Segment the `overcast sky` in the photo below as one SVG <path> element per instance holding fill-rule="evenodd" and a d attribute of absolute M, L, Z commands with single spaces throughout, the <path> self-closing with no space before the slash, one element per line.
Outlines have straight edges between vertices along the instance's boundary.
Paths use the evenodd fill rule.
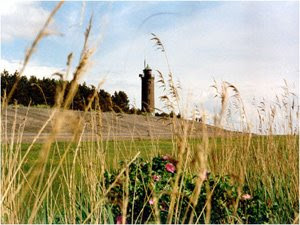
<path fill-rule="evenodd" d="M 299 6 L 298 1 L 278 2 L 198 2 L 155 2 L 65 2 L 61 9 L 55 17 L 51 28 L 61 35 L 52 35 L 42 40 L 27 69 L 24 74 L 49 77 L 54 72 L 64 70 L 67 56 L 72 51 L 78 59 L 83 42 L 83 33 L 90 17 L 93 13 L 94 20 L 90 46 L 97 46 L 97 52 L 93 55 L 91 67 L 82 81 L 95 85 L 104 78 L 107 78 L 102 88 L 112 93 L 116 90 L 123 90 L 128 94 L 131 103 L 140 107 L 141 82 L 138 75 L 143 71 L 144 58 L 153 70 L 159 70 L 166 74 L 168 70 L 164 55 L 154 47 L 154 43 L 151 39 L 151 33 L 155 33 L 163 41 L 175 80 L 179 80 L 182 86 L 184 99 L 188 96 L 188 100 L 192 105 L 203 104 L 210 113 L 214 113 L 218 109 L 213 104 L 212 84 L 214 79 L 218 82 L 227 81 L 237 86 L 245 102 L 249 105 L 252 99 L 271 98 L 280 91 L 284 78 L 297 93 L 299 89 Z M 1 70 L 6 69 L 12 72 L 19 69 L 26 50 L 43 24 L 56 2 L 27 2 L 1 1 Z M 156 107 L 163 108 L 158 98 L 161 93 L 156 83 Z"/>

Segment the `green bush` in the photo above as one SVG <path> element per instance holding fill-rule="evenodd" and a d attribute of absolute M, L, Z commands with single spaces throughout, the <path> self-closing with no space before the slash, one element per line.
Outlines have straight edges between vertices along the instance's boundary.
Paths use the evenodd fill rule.
<path fill-rule="evenodd" d="M 236 212 L 234 207 L 237 201 L 238 195 L 238 185 L 231 176 L 218 176 L 208 175 L 201 187 L 201 191 L 195 208 L 189 207 L 189 200 L 194 190 L 197 177 L 196 175 L 184 174 L 183 181 L 183 187 L 180 193 L 180 198 L 177 198 L 179 205 L 178 213 L 174 217 L 172 222 L 184 223 L 188 223 L 191 213 L 194 213 L 193 222 L 201 223 L 205 223 L 205 210 L 203 210 L 207 201 L 207 191 L 214 190 L 211 200 L 211 214 L 210 223 L 226 223 L 230 222 L 241 223 L 268 223 L 270 218 L 272 206 L 267 204 L 261 192 L 255 191 L 250 195 L 248 184 L 244 184 Z M 153 196 L 156 196 L 160 219 L 161 223 L 166 223 L 171 196 L 172 189 L 176 173 L 176 161 L 170 157 L 154 157 L 151 162 L 146 162 L 142 159 L 138 159 L 129 166 L 129 182 L 128 186 L 129 190 L 126 223 L 153 223 L 155 220 L 154 211 Z M 107 206 L 112 209 L 111 211 L 116 223 L 118 218 L 122 215 L 122 206 L 126 184 L 126 178 L 124 176 L 118 180 L 117 184 L 111 191 L 108 196 Z M 115 171 L 111 173 L 105 171 L 105 182 L 107 188 L 114 182 L 120 171 Z M 174 220 L 177 216 L 177 221 Z"/>

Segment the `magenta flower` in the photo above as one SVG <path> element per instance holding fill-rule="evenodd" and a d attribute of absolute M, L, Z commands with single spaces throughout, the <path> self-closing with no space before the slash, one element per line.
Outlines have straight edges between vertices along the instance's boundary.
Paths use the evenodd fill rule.
<path fill-rule="evenodd" d="M 158 175 L 153 175 L 153 177 L 152 177 L 154 181 L 159 181 L 160 180 L 160 176 Z"/>
<path fill-rule="evenodd" d="M 123 216 L 119 215 L 116 220 L 116 224 L 122 224 L 122 217 Z"/>
<path fill-rule="evenodd" d="M 241 197 L 242 200 L 247 200 L 251 199 L 251 195 L 249 194 L 243 194 Z"/>
<path fill-rule="evenodd" d="M 149 202 L 150 205 L 153 205 L 154 204 L 154 200 L 152 199 L 150 199 Z"/>
<path fill-rule="evenodd" d="M 165 166 L 166 170 L 171 173 L 174 173 L 175 171 L 175 166 L 171 163 L 167 163 Z"/>

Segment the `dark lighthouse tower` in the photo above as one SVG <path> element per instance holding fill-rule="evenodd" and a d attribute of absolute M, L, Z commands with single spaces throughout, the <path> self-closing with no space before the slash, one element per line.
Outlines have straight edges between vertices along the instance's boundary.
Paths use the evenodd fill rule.
<path fill-rule="evenodd" d="M 142 83 L 142 87 L 141 94 L 142 92 L 141 104 L 141 108 L 143 112 L 147 112 L 152 113 L 154 112 L 154 76 L 152 76 L 152 70 L 149 66 L 147 63 L 147 65 L 142 72 L 145 74 L 141 74 L 139 75 L 141 78 Z"/>

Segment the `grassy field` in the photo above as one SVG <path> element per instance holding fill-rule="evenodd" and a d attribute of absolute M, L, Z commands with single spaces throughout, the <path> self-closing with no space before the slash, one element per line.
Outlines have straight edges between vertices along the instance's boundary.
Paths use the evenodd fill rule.
<path fill-rule="evenodd" d="M 149 140 L 133 140 L 131 141 L 127 140 L 119 141 L 108 141 L 103 143 L 103 148 L 105 149 L 106 167 L 113 169 L 117 169 L 120 161 L 129 160 L 138 152 L 141 152 L 140 157 L 146 160 L 148 160 L 157 155 L 161 155 L 172 154 L 173 145 L 171 140 L 160 140 L 155 143 Z M 55 168 L 60 161 L 60 157 L 64 152 L 66 148 L 69 144 L 68 142 L 60 142 L 51 145 L 51 153 L 49 165 L 52 164 Z M 42 143 L 38 143 L 33 146 L 31 151 L 28 156 L 28 159 L 24 165 L 24 170 L 28 171 L 30 167 L 34 164 L 39 155 L 41 149 L 43 145 Z M 78 154 L 80 155 L 89 154 L 91 149 L 96 152 L 96 143 L 90 142 L 82 142 Z M 76 143 L 73 143 L 65 161 L 69 164 L 74 157 L 75 150 L 77 146 Z M 26 143 L 21 143 L 22 154 L 23 156 L 30 144 Z"/>
<path fill-rule="evenodd" d="M 103 179 L 103 169 L 112 173 L 121 170 L 125 165 L 119 162 L 127 163 L 138 153 L 143 162 L 150 162 L 156 156 L 161 157 L 165 155 L 173 156 L 178 159 L 176 152 L 179 147 L 175 140 L 159 140 L 155 141 L 147 140 L 120 140 L 118 141 L 108 141 L 99 143 L 95 142 L 82 142 L 78 143 L 62 142 L 52 143 L 47 157 L 43 158 L 43 143 L 34 144 L 21 167 L 17 182 L 24 181 L 21 174 L 28 174 L 37 180 L 30 185 L 23 182 L 23 188 L 18 193 L 26 203 L 19 202 L 19 212 L 23 214 L 22 221 L 27 222 L 35 206 L 34 195 L 35 191 L 42 191 L 38 188 L 49 186 L 46 194 L 33 222 L 44 223 L 42 222 L 70 223 L 73 218 L 62 214 L 68 209 L 74 207 L 77 215 L 82 209 L 72 205 L 70 190 L 76 188 L 75 197 L 81 199 L 83 195 L 90 200 L 90 192 L 94 197 L 99 195 L 96 190 L 91 190 L 96 184 L 100 184 Z M 299 141 L 299 136 L 256 136 L 251 139 L 247 153 L 244 148 L 249 137 L 245 137 L 213 138 L 208 139 L 207 169 L 211 172 L 211 177 L 223 176 L 227 175 L 233 178 L 230 182 L 238 184 L 243 178 L 243 184 L 249 185 L 251 196 L 258 192 L 270 207 L 271 213 L 269 222 L 276 223 L 291 223 L 296 219 L 299 206 L 298 198 L 299 186 L 298 172 L 299 168 L 299 157 L 298 153 Z M 198 164 L 193 160 L 199 152 L 199 146 L 203 146 L 204 139 L 189 139 L 187 146 L 190 150 L 190 155 L 185 159 L 187 164 L 186 175 L 199 173 Z M 20 144 L 20 159 L 24 156 L 30 144 Z M 50 185 L 49 181 L 58 167 L 59 169 Z M 9 148 L 9 145 L 2 145 L 2 149 Z M 77 218 L 76 222 L 87 222 Z M 77 190 L 81 190 L 79 196 Z"/>

